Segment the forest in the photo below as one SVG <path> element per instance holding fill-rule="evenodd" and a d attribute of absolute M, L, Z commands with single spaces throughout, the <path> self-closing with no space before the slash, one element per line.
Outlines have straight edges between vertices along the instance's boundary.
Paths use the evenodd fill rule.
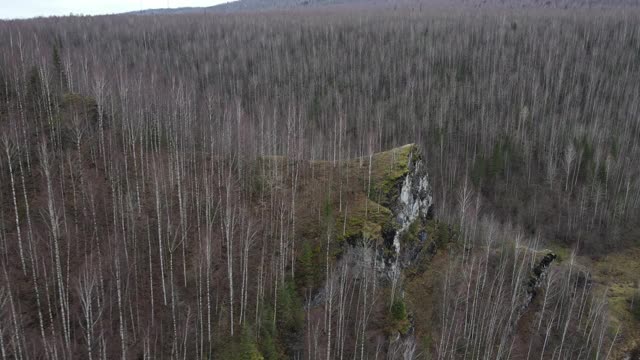
<path fill-rule="evenodd" d="M 640 359 L 640 9 L 573 9 L 441 8 L 395 6 L 229 13 L 75 16 L 0 21 L 0 359 L 394 359 Z"/>

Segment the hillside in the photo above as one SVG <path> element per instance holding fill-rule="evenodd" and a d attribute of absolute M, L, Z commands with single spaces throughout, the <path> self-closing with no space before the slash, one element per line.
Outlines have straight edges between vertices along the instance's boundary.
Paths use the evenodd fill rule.
<path fill-rule="evenodd" d="M 512 8 L 516 9 L 521 8 L 575 9 L 579 8 L 592 9 L 639 7 L 639 3 L 634 0 L 398 0 L 394 1 L 388 0 L 238 0 L 208 7 L 164 9 L 151 9 L 131 12 L 135 14 L 143 15 L 205 13 L 226 13 L 264 11 L 303 10 L 315 10 L 350 7 L 363 8 L 384 8 L 389 9 L 397 7 L 419 9 L 460 7 L 483 8 Z"/>
<path fill-rule="evenodd" d="M 348 6 L 317 11 L 251 11 L 234 14 L 189 13 L 178 16 L 116 16 L 47 18 L 0 22 L 0 359 L 390 359 L 636 359 L 640 351 L 640 292 L 639 288 L 640 210 L 640 12 L 636 10 L 571 11 L 456 8 L 428 11 L 410 7 L 360 9 Z"/>

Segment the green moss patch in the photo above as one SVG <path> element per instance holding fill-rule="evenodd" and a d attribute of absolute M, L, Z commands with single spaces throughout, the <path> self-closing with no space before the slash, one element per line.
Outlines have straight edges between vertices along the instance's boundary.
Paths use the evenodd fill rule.
<path fill-rule="evenodd" d="M 613 334 L 620 326 L 619 342 L 615 348 L 614 358 L 623 353 L 640 345 L 640 260 L 640 248 L 632 248 L 619 253 L 613 253 L 592 262 L 593 275 L 598 291 L 602 292 L 606 291 L 612 330 Z"/>
<path fill-rule="evenodd" d="M 554 244 L 550 246 L 550 250 L 557 256 L 556 260 L 559 264 L 570 259 L 572 251 L 571 249 L 565 246 L 557 244 Z"/>
<path fill-rule="evenodd" d="M 389 223 L 393 221 L 393 214 L 389 209 L 367 198 L 363 194 L 355 198 L 353 203 L 349 204 L 343 212 L 338 214 L 337 226 L 341 231 L 337 238 L 344 240 L 350 240 L 359 238 L 377 241 L 382 240 L 382 229 Z"/>
<path fill-rule="evenodd" d="M 388 206 L 394 203 L 399 194 L 403 179 L 408 174 L 410 161 L 413 156 L 420 156 L 420 152 L 415 144 L 409 144 L 389 151 L 378 153 L 373 156 L 371 169 L 372 189 L 372 196 L 376 196 L 381 204 Z"/>

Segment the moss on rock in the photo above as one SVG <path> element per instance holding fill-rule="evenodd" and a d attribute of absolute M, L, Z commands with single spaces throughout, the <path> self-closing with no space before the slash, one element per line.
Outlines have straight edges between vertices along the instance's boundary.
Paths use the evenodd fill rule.
<path fill-rule="evenodd" d="M 387 208 L 369 199 L 362 195 L 357 197 L 353 203 L 349 204 L 351 208 L 347 207 L 344 212 L 337 215 L 343 218 L 337 223 L 342 225 L 342 232 L 338 235 L 338 239 L 350 241 L 359 238 L 378 241 L 383 240 L 382 233 L 383 229 L 393 218 L 392 212 Z"/>
<path fill-rule="evenodd" d="M 385 206 L 389 206 L 397 200 L 405 176 L 409 173 L 411 160 L 415 160 L 421 157 L 419 149 L 415 144 L 409 144 L 384 152 L 378 153 L 373 155 L 372 160 L 371 172 L 372 192 L 370 195 L 379 198 L 379 202 Z"/>

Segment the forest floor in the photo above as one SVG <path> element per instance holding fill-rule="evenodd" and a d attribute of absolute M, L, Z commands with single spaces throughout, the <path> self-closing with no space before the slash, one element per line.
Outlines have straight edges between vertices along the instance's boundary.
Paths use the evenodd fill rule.
<path fill-rule="evenodd" d="M 611 323 L 610 329 L 623 345 L 611 351 L 614 359 L 623 352 L 640 347 L 640 261 L 640 247 L 635 247 L 609 254 L 596 260 L 586 259 L 579 260 L 589 262 L 589 267 L 592 272 L 592 277 L 598 291 L 607 298 Z"/>

